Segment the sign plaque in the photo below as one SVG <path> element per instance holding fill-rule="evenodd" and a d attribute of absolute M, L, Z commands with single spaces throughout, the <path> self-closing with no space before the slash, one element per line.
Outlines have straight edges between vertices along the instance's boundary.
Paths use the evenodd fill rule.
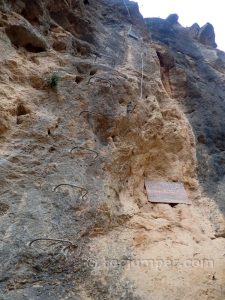
<path fill-rule="evenodd" d="M 183 183 L 173 182 L 155 181 L 151 181 L 145 180 L 145 185 L 148 197 L 148 200 L 153 203 L 158 203 L 187 204 L 191 205 L 191 202 L 187 196 Z"/>

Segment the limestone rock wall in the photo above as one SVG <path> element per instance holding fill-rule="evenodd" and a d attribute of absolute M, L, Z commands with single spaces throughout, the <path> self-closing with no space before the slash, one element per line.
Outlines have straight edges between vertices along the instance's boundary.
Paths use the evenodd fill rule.
<path fill-rule="evenodd" d="M 0 5 L 0 65 L 0 107 L 1 170 L 0 229 L 0 299 L 80 299 L 166 299 L 209 299 L 205 295 L 219 297 L 224 292 L 221 288 L 224 278 L 223 252 L 224 246 L 224 218 L 217 205 L 213 193 L 203 194 L 211 182 L 217 156 L 209 154 L 213 147 L 217 147 L 212 139 L 206 147 L 208 135 L 199 132 L 203 130 L 219 131 L 199 117 L 203 110 L 206 115 L 211 97 L 204 105 L 193 101 L 200 98 L 206 85 L 218 83 L 221 88 L 217 97 L 223 97 L 223 53 L 215 49 L 199 46 L 179 24 L 176 15 L 166 20 L 172 27 L 165 27 L 162 20 L 154 20 L 150 34 L 135 2 L 114 0 L 14 1 L 1 0 Z M 189 196 L 193 202 L 193 206 L 160 204 L 153 205 L 148 202 L 144 184 L 144 178 L 183 182 Z M 193 258 L 215 260 L 206 272 L 203 266 L 194 268 L 172 266 L 164 271 L 156 265 L 150 268 L 136 262 L 158 259 L 183 262 Z M 211 159 L 208 174 L 203 173 L 207 164 L 201 160 L 204 155 Z M 214 111 L 223 109 L 222 103 L 216 97 Z M 221 177 L 218 185 L 212 187 L 222 191 L 223 186 Z M 158 290 L 157 283 L 163 279 L 164 283 Z M 180 45 L 180 35 L 187 36 Z M 200 92 L 196 82 L 203 85 Z M 182 54 L 179 47 L 187 49 Z M 218 127 L 223 120 L 218 118 Z"/>

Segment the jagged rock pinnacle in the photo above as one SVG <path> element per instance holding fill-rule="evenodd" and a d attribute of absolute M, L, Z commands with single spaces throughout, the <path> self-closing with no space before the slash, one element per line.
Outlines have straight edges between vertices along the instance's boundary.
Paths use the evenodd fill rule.
<path fill-rule="evenodd" d="M 166 19 L 166 21 L 172 25 L 176 24 L 177 23 L 178 23 L 179 16 L 176 14 L 170 14 Z"/>
<path fill-rule="evenodd" d="M 198 35 L 198 39 L 202 44 L 210 46 L 214 48 L 218 47 L 217 46 L 217 44 L 215 42 L 215 34 L 213 25 L 209 23 L 207 23 L 201 28 L 200 29 Z"/>

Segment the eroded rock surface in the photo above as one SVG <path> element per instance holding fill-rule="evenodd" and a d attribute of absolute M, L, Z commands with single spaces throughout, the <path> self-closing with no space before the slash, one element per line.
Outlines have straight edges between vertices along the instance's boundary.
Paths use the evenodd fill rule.
<path fill-rule="evenodd" d="M 207 23 L 201 28 L 200 29 L 198 35 L 198 39 L 202 44 L 210 46 L 214 48 L 218 47 L 217 46 L 215 42 L 215 34 L 214 29 L 212 25 L 213 24 Z"/>
<path fill-rule="evenodd" d="M 224 262 L 225 230 L 223 193 L 224 187 L 223 160 L 224 72 L 224 53 L 214 48 L 212 32 L 203 31 L 204 41 L 199 39 L 200 28 L 182 28 L 176 15 L 172 15 L 165 20 L 155 18 L 147 21 L 147 27 L 135 2 L 117 0 L 13 1 L 2 0 L 0 22 L 0 77 L 1 91 L 0 137 L 1 141 L 0 176 L 1 191 L 0 208 L 0 299 L 215 299 L 224 299 Z M 182 181 L 192 202 L 192 206 L 149 203 L 144 186 L 145 177 L 151 180 Z"/>

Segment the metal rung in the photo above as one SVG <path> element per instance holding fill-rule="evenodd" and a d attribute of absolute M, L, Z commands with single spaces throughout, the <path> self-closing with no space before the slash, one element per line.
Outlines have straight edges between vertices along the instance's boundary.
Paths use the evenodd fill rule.
<path fill-rule="evenodd" d="M 88 83 L 89 84 L 93 83 L 91 81 L 95 79 L 97 79 L 97 81 L 101 81 L 107 83 L 109 85 L 109 89 L 112 85 L 112 84 L 110 80 L 97 76 L 93 76 L 89 78 Z"/>
<path fill-rule="evenodd" d="M 88 194 L 88 190 L 85 188 L 78 186 L 70 184 L 62 183 L 64 184 L 60 184 L 53 188 L 53 192 L 55 192 L 57 188 L 61 187 L 62 186 L 70 186 L 70 187 L 79 189 L 83 191 L 84 191 L 86 192 L 82 195 L 81 199 L 82 199 Z"/>
<path fill-rule="evenodd" d="M 130 37 L 136 40 L 140 40 L 139 39 L 133 32 L 129 32 L 128 35 Z"/>
<path fill-rule="evenodd" d="M 48 238 L 39 238 L 35 239 L 29 242 L 28 245 L 29 246 L 31 246 L 34 242 L 41 241 L 52 241 L 64 243 L 67 243 L 77 247 L 77 245 L 73 244 L 71 241 L 67 240 L 58 239 Z"/>
<path fill-rule="evenodd" d="M 71 154 L 73 150 L 78 149 L 86 150 L 91 152 L 95 154 L 94 160 L 96 160 L 99 155 L 100 154 L 96 151 L 82 146 L 77 146 L 73 147 L 70 151 Z"/>

